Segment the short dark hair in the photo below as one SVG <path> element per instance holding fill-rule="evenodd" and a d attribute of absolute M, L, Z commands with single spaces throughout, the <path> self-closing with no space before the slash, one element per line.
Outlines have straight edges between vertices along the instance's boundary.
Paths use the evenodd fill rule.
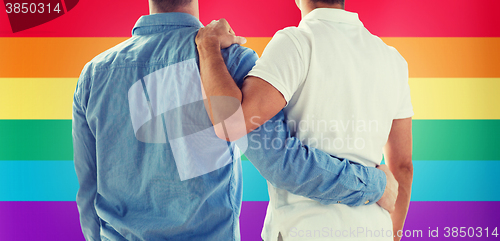
<path fill-rule="evenodd" d="M 315 3 L 320 2 L 330 4 L 342 4 L 340 5 L 345 6 L 345 0 L 310 0 Z"/>
<path fill-rule="evenodd" d="M 185 6 L 192 2 L 192 0 L 152 0 L 153 3 L 163 12 L 170 12 L 174 11 L 178 8 L 184 6 Z"/>

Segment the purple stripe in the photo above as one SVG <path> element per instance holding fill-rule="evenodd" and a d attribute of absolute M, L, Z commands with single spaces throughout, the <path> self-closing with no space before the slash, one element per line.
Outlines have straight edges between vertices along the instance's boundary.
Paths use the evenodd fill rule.
<path fill-rule="evenodd" d="M 12 241 L 11 240 L 21 241 L 38 240 L 43 241 L 47 240 L 54 241 L 63 241 L 70 240 L 75 241 L 84 240 L 80 227 L 79 218 L 76 202 L 71 201 L 69 202 L 59 201 L 61 202 L 0 202 L 0 240 Z"/>
<path fill-rule="evenodd" d="M 240 225 L 241 241 L 255 241 L 261 240 L 261 233 L 266 213 L 268 202 L 266 201 L 243 201 L 240 217 Z"/>
<path fill-rule="evenodd" d="M 64 240 L 83 240 L 79 223 L 77 207 L 75 202 L 0 202 L 0 240 L 49 240 L 53 241 Z M 429 227 L 432 231 L 439 227 L 438 240 L 444 239 L 446 234 L 445 227 L 465 227 L 465 232 L 470 227 L 474 228 L 476 236 L 478 227 L 482 228 L 483 237 L 487 237 L 485 228 L 488 228 L 490 239 L 497 239 L 492 235 L 493 229 L 500 226 L 500 202 L 412 202 L 404 230 L 422 230 L 422 236 L 417 240 L 436 240 L 436 238 L 429 238 Z M 240 220 L 242 241 L 260 240 L 260 234 L 267 207 L 267 202 L 257 202 L 245 201 L 243 205 Z M 406 237 L 405 239 L 412 239 L 412 237 Z M 464 240 L 473 238 L 460 238 Z"/>
<path fill-rule="evenodd" d="M 485 228 L 488 228 L 489 234 L 489 238 L 496 239 L 490 235 L 496 227 L 500 228 L 500 202 L 423 202 L 411 202 L 410 207 L 404 229 L 410 231 L 404 231 L 408 234 L 413 233 L 413 230 L 422 230 L 423 238 L 417 238 L 420 240 L 436 240 L 436 238 L 430 238 L 429 231 L 438 229 L 439 240 L 446 239 L 445 235 L 447 234 L 446 227 L 450 228 L 450 236 L 452 231 L 451 228 L 455 227 L 459 228 L 463 226 L 466 233 L 469 227 L 474 228 L 475 237 L 477 234 L 476 228 L 480 227 L 483 233 L 482 237 L 486 238 L 486 232 Z M 473 238 L 465 237 L 455 237 L 461 239 L 478 239 L 478 237 Z M 408 239 L 417 239 L 416 237 L 408 237 Z M 451 235 L 449 238 L 454 239 Z M 473 232 L 468 233 L 472 235 Z"/>
<path fill-rule="evenodd" d="M 493 234 L 494 229 L 498 227 L 497 233 L 500 233 L 500 202 L 430 202 L 416 201 L 411 203 L 405 226 L 403 235 L 405 240 L 410 239 L 419 240 L 436 240 L 429 235 L 429 230 L 436 230 L 438 227 L 438 240 L 447 239 L 454 239 L 453 234 L 460 235 L 460 227 L 464 227 L 465 232 L 470 231 L 464 236 L 472 235 L 474 238 L 464 237 L 455 237 L 461 239 L 479 239 L 478 228 L 482 229 L 482 238 L 486 238 L 486 227 L 488 230 L 490 239 L 497 239 Z M 242 241 L 260 240 L 260 234 L 267 207 L 267 202 L 243 202 L 242 211 L 240 219 Z M 457 227 L 457 233 L 453 233 L 453 227 Z M 470 227 L 474 229 L 474 235 L 470 229 Z"/>

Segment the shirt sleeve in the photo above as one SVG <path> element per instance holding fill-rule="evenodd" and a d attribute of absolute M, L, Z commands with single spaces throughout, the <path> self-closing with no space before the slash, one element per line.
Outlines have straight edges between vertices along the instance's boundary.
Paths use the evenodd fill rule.
<path fill-rule="evenodd" d="M 408 66 L 405 60 L 403 58 L 402 62 L 404 63 L 402 68 L 404 70 L 402 78 L 402 86 L 400 94 L 401 94 L 400 102 L 400 106 L 397 113 L 395 118 L 393 119 L 402 119 L 411 117 L 414 115 L 413 108 L 411 101 L 410 86 L 409 87 L 408 76 Z"/>
<path fill-rule="evenodd" d="M 248 147 L 245 154 L 262 176 L 274 186 L 288 191 L 294 194 L 306 197 L 320 202 L 325 205 L 339 203 L 351 206 L 357 206 L 375 203 L 381 198 L 386 186 L 386 177 L 382 170 L 371 167 L 367 167 L 347 160 L 334 157 L 320 150 L 304 145 L 295 137 L 290 136 L 290 132 L 287 127 L 283 110 L 259 128 L 248 134 Z"/>
<path fill-rule="evenodd" d="M 87 241 L 96 241 L 100 240 L 100 220 L 96 213 L 94 202 L 97 191 L 96 149 L 96 145 L 95 138 L 88 125 L 86 118 L 84 105 L 82 105 L 81 100 L 83 93 L 82 83 L 79 81 L 74 97 L 73 106 L 73 113 L 72 130 L 74 154 L 74 161 L 75 169 L 80 186 L 78 191 L 76 200 L 80 216 L 80 221 L 83 234 Z"/>
<path fill-rule="evenodd" d="M 222 50 L 222 54 L 226 64 L 228 70 L 233 79 L 236 83 L 239 88 L 241 88 L 245 77 L 250 70 L 254 67 L 256 62 L 258 59 L 258 55 L 252 50 L 248 48 L 240 46 L 234 43 L 233 45 L 226 49 Z"/>
<path fill-rule="evenodd" d="M 306 68 L 303 59 L 301 45 L 297 39 L 291 34 L 283 30 L 278 32 L 277 32 L 266 47 L 261 58 L 257 61 L 255 66 L 248 74 L 248 76 L 258 77 L 268 82 L 280 92 L 284 97 L 287 103 L 289 102 L 293 95 L 305 79 Z"/>

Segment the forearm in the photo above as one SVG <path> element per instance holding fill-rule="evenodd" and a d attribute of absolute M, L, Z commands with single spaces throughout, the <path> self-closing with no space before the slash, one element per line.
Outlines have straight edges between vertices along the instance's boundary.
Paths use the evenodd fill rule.
<path fill-rule="evenodd" d="M 223 58 L 221 54 L 220 47 L 217 45 L 210 43 L 210 41 L 205 41 L 198 45 L 199 58 L 200 62 L 200 74 L 202 83 L 202 87 L 206 96 L 208 103 L 206 107 L 211 120 L 214 125 L 224 120 L 228 117 L 228 111 L 227 106 L 223 106 L 229 102 L 236 102 L 230 104 L 240 106 L 242 99 L 242 95 L 241 91 L 236 84 L 228 71 Z"/>
<path fill-rule="evenodd" d="M 398 184 L 398 194 L 395 203 L 394 211 L 391 212 L 391 216 L 393 223 L 393 230 L 395 234 L 403 228 L 409 205 L 411 194 L 411 190 L 413 175 L 412 152 L 412 118 L 406 118 L 404 119 L 395 119 L 392 124 L 391 131 L 389 135 L 388 140 L 384 148 L 384 155 L 387 165 Z M 399 240 L 400 238 L 395 235 L 394 240 Z"/>
<path fill-rule="evenodd" d="M 394 167 L 389 166 L 399 184 L 398 192 L 398 196 L 396 200 L 395 209 L 391 216 L 393 223 L 393 229 L 395 236 L 394 240 L 396 241 L 401 239 L 397 234 L 398 231 L 403 232 L 404 224 L 408 210 L 410 201 L 413 175 L 413 166 L 410 162 L 404 166 Z"/>
<path fill-rule="evenodd" d="M 245 154 L 265 179 L 269 181 L 275 187 L 286 190 L 294 194 L 307 197 L 325 204 L 334 204 L 339 203 L 354 206 L 365 205 L 366 200 L 370 204 L 375 203 L 383 195 L 386 183 L 385 174 L 376 168 L 367 167 L 334 157 L 320 150 L 303 145 L 297 138 L 291 137 L 287 131 L 283 110 L 259 128 L 249 134 L 248 148 Z M 281 128 L 282 131 L 275 131 Z"/>

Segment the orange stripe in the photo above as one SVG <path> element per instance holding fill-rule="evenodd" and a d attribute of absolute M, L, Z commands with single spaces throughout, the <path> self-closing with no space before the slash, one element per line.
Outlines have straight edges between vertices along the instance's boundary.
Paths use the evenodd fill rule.
<path fill-rule="evenodd" d="M 247 37 L 246 39 L 248 40 L 246 44 L 242 45 L 244 46 L 253 49 L 259 56 L 260 57 L 261 56 L 263 51 L 271 39 L 271 37 L 259 37 L 251 38 Z"/>
<path fill-rule="evenodd" d="M 123 41 L 128 38 L 0 38 L 0 78 L 11 77 L 47 77 L 51 78 L 64 77 L 78 77 L 80 74 L 85 64 L 98 54 Z"/>
<path fill-rule="evenodd" d="M 445 78 L 500 78 L 500 38 L 382 38 L 386 43 L 396 48 L 404 56 L 408 63 L 411 77 L 426 78 L 432 77 Z M 125 40 L 127 38 L 0 38 L 0 78 L 25 77 L 78 77 L 85 63 L 101 52 Z M 263 38 L 248 38 L 248 42 L 245 46 L 252 48 L 260 55 L 270 39 L 265 37 Z"/>
<path fill-rule="evenodd" d="M 500 77 L 500 38 L 413 38 L 388 37 L 382 38 L 385 43 L 396 48 L 401 53 L 408 63 L 409 67 L 410 77 L 417 78 L 493 78 Z M 245 46 L 252 48 L 260 55 L 271 38 L 249 38 L 248 42 Z"/>
<path fill-rule="evenodd" d="M 386 44 L 393 46 L 401 53 L 408 63 L 411 77 L 420 78 L 438 77 L 445 78 L 493 78 L 500 77 L 500 38 L 382 38 Z"/>

